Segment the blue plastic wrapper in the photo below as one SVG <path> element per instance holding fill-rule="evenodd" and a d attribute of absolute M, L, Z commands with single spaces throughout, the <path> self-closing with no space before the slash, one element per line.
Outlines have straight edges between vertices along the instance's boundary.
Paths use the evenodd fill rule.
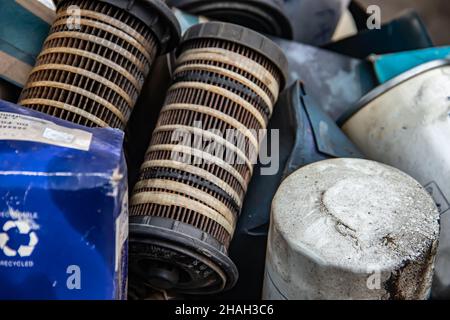
<path fill-rule="evenodd" d="M 450 59 L 450 46 L 443 47 L 439 47 L 394 53 L 383 55 L 375 55 L 370 58 L 373 64 L 376 75 L 380 83 L 384 83 L 407 71 L 425 63 L 436 60 L 446 59 Z"/>
<path fill-rule="evenodd" d="M 122 149 L 123 133 L 119 130 L 86 128 L 8 103 L 0 100 L 0 299 L 125 299 L 126 293 L 128 218 L 128 202 L 126 168 Z"/>

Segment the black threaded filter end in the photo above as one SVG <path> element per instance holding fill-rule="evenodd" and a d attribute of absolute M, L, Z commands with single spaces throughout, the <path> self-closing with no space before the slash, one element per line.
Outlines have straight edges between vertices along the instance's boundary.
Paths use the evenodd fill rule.
<path fill-rule="evenodd" d="M 171 51 L 176 48 L 180 40 L 181 34 L 181 28 L 177 19 L 165 2 L 161 0 L 91 0 L 94 1 L 104 2 L 126 11 L 140 20 L 150 28 L 159 41 L 160 55 Z M 56 6 L 58 7 L 68 0 L 54 0 Z"/>
<path fill-rule="evenodd" d="M 270 39 L 259 33 L 245 27 L 229 23 L 219 22 L 208 22 L 193 26 L 186 31 L 181 41 L 181 44 L 197 39 L 217 39 L 234 42 L 251 49 L 263 55 L 277 66 L 283 76 L 281 87 L 282 90 L 288 81 L 288 61 L 282 49 Z"/>

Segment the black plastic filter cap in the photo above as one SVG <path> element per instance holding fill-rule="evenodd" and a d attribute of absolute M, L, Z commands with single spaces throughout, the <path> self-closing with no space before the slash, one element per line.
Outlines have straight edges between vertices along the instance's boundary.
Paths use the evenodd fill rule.
<path fill-rule="evenodd" d="M 181 41 L 181 44 L 197 39 L 217 39 L 234 42 L 251 49 L 254 50 L 264 56 L 276 65 L 280 71 L 283 77 L 281 87 L 282 90 L 288 81 L 288 61 L 282 49 L 273 41 L 261 34 L 245 27 L 229 23 L 219 22 L 208 22 L 206 23 L 198 24 L 193 26 L 186 31 Z"/>
<path fill-rule="evenodd" d="M 171 51 L 177 47 L 181 37 L 181 28 L 177 19 L 165 2 L 161 0 L 90 0 L 95 1 L 104 2 L 126 11 L 140 20 L 149 27 L 160 42 L 160 55 Z M 74 0 L 54 0 L 55 5 L 58 7 L 63 3 L 72 1 Z"/>
<path fill-rule="evenodd" d="M 171 290 L 175 292 L 186 294 L 215 294 L 231 288 L 236 284 L 238 277 L 238 270 L 226 253 L 226 249 L 213 238 L 188 225 L 156 217 L 130 217 L 130 273 L 138 277 L 140 283 L 153 288 Z"/>

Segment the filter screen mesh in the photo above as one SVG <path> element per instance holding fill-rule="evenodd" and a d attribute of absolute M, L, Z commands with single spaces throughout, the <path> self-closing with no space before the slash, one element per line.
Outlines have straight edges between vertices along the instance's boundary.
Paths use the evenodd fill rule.
<path fill-rule="evenodd" d="M 58 9 L 56 19 L 51 28 L 50 34 L 44 44 L 42 51 L 23 91 L 19 104 L 82 125 L 120 128 L 124 130 L 143 84 L 158 51 L 157 39 L 145 24 L 127 12 L 102 1 L 73 0 L 64 2 Z"/>
<path fill-rule="evenodd" d="M 254 159 L 259 148 L 259 130 L 266 128 L 279 93 L 282 74 L 275 64 L 259 53 L 233 41 L 214 39 L 196 39 L 186 42 L 183 46 L 173 76 L 174 83 L 169 90 L 142 169 L 140 180 L 134 191 L 131 201 L 131 216 L 148 216 L 163 217 L 191 225 L 201 230 L 214 238 L 227 248 L 231 241 L 246 191 L 252 175 Z M 184 193 L 173 187 L 173 182 L 185 185 L 188 191 Z M 157 188 L 152 187 L 156 180 L 160 181 Z"/>

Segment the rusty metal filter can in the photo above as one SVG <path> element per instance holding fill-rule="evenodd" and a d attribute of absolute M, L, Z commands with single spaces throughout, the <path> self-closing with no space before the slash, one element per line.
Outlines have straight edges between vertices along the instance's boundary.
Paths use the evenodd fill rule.
<path fill-rule="evenodd" d="M 411 300 L 427 299 L 430 293 L 440 229 L 438 210 L 432 198 L 418 182 L 406 174 L 396 169 L 376 162 L 357 159 L 333 159 L 315 163 L 298 170 L 288 177 L 281 185 L 272 202 L 272 212 L 266 259 L 266 269 L 263 298 L 267 300 L 315 300 L 319 299 L 358 300 L 400 299 Z"/>
<path fill-rule="evenodd" d="M 433 197 L 441 213 L 441 221 L 442 231 L 438 253 L 435 276 L 432 292 L 433 298 L 442 299 L 450 299 L 450 158 L 450 150 L 447 146 L 450 133 L 450 59 L 427 62 L 418 66 L 394 78 L 378 87 L 369 93 L 344 116 L 340 121 L 343 130 L 356 145 L 371 159 L 399 168 L 419 181 Z"/>
<path fill-rule="evenodd" d="M 49 35 L 45 42 L 36 64 L 21 95 L 19 104 L 75 123 L 91 127 L 110 127 L 124 129 L 153 62 L 158 54 L 164 53 L 176 46 L 180 37 L 180 28 L 178 22 L 164 2 L 157 0 L 93 0 L 58 0 L 57 5 L 57 14 Z"/>
<path fill-rule="evenodd" d="M 135 187 L 131 202 L 130 215 L 131 248 L 130 269 L 140 281 L 158 289 L 167 289 L 186 294 L 208 294 L 220 292 L 233 286 L 237 279 L 237 271 L 227 252 L 253 170 L 253 158 L 259 150 L 258 130 L 266 129 L 279 93 L 286 81 L 287 61 L 281 50 L 269 39 L 249 29 L 228 23 L 211 22 L 197 25 L 188 30 L 183 38 L 173 76 L 173 83 L 170 88 L 141 171 L 140 180 Z M 226 154 L 234 156 L 232 160 L 218 155 L 203 144 L 196 144 L 196 139 L 212 141 L 221 146 Z M 189 144 L 185 144 L 176 138 L 179 132 L 193 139 Z M 236 139 L 227 139 L 229 131 L 233 133 Z"/>

